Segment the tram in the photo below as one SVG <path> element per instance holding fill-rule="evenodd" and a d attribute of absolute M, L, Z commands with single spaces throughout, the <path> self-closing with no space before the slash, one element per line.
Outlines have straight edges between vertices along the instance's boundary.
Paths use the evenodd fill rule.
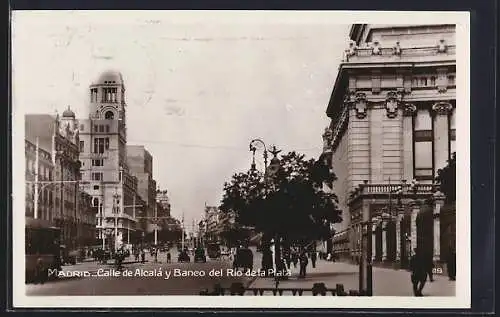
<path fill-rule="evenodd" d="M 37 265 L 41 266 L 43 276 L 38 276 L 46 280 L 48 277 L 48 270 L 53 269 L 61 270 L 60 251 L 60 228 L 51 226 L 48 221 L 40 219 L 26 218 L 25 233 L 25 262 L 26 268 L 25 272 L 26 284 L 34 281 L 37 275 Z"/>

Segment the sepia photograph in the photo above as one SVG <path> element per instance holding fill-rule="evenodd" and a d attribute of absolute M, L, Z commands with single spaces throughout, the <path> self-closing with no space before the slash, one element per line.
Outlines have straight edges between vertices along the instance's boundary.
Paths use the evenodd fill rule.
<path fill-rule="evenodd" d="M 228 11 L 12 11 L 13 207 L 14 305 L 20 307 L 383 307 L 465 308 L 470 306 L 469 54 L 469 14 L 460 12 Z"/>

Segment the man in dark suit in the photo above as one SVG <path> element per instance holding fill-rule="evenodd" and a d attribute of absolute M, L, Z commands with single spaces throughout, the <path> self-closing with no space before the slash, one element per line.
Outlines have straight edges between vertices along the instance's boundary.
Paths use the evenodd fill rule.
<path fill-rule="evenodd" d="M 411 281 L 413 285 L 413 289 L 414 295 L 419 297 L 423 296 L 422 291 L 425 285 L 427 277 L 428 271 L 428 265 L 426 260 L 424 256 L 420 253 L 418 249 L 414 249 L 414 253 L 410 260 L 411 277 Z"/>
<path fill-rule="evenodd" d="M 429 278 L 429 281 L 432 282 L 434 281 L 433 277 L 433 273 L 434 265 L 433 258 L 432 254 L 431 254 L 427 256 L 427 274 Z"/>

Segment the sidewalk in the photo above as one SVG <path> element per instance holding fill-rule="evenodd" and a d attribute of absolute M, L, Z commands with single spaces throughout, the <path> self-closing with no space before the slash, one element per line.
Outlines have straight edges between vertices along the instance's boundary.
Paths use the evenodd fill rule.
<path fill-rule="evenodd" d="M 312 288 L 314 283 L 324 283 L 327 288 L 335 288 L 337 284 L 343 284 L 346 292 L 350 290 L 359 290 L 359 266 L 342 262 L 331 262 L 320 260 L 316 263 L 316 268 L 312 268 L 311 262 L 308 266 L 306 278 L 302 279 L 298 278 L 299 267 L 295 268 L 291 266 L 292 275 L 288 280 L 280 281 L 279 288 Z M 373 267 L 373 280 L 374 296 L 413 296 L 412 285 L 410 281 L 410 273 L 405 270 Z M 455 296 L 455 282 L 449 281 L 447 277 L 442 275 L 434 275 L 434 282 L 427 282 L 423 291 L 424 296 Z M 275 282 L 273 278 L 267 278 L 259 277 L 252 283 L 250 287 L 255 288 L 266 288 L 275 287 Z"/>

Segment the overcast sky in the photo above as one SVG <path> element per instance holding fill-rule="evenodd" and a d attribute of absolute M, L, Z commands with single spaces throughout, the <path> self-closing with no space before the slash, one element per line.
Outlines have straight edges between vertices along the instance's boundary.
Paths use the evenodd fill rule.
<path fill-rule="evenodd" d="M 153 12 L 140 14 L 81 12 L 13 13 L 13 106 L 25 113 L 61 113 L 69 104 L 80 119 L 88 116 L 88 85 L 108 69 L 121 71 L 126 85 L 128 144 L 144 144 L 154 158 L 154 177 L 161 189 L 169 189 L 173 215 L 180 218 L 185 212 L 186 225 L 201 217 L 205 204 L 219 205 L 223 184 L 233 173 L 248 169 L 251 162 L 249 143 L 252 138 L 261 138 L 270 146 L 274 144 L 285 151 L 296 150 L 316 159 L 322 150 L 322 132 L 329 122 L 325 112 L 351 25 L 337 24 L 336 19 L 315 19 L 313 14 L 292 18 L 282 14 L 270 15 L 251 13 L 235 15 L 220 15 L 203 12 L 186 14 Z M 260 152 L 258 166 L 263 166 Z"/>

